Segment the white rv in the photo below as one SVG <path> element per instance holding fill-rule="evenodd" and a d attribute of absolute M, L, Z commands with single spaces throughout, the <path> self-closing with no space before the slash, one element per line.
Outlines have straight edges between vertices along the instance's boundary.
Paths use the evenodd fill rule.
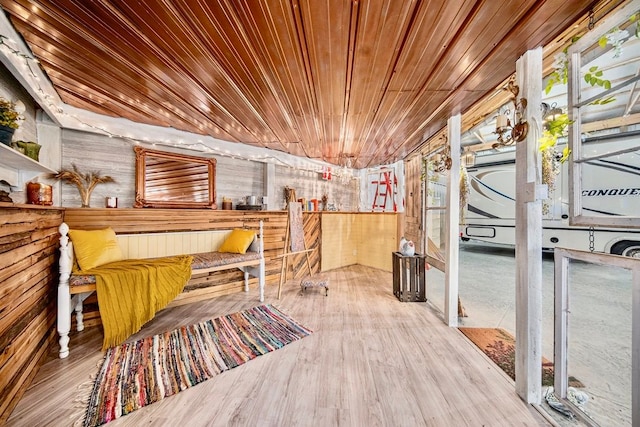
<path fill-rule="evenodd" d="M 640 216 L 640 131 L 595 138 L 583 141 L 583 151 L 591 156 L 635 147 L 639 150 L 586 162 L 584 166 L 582 194 L 583 210 L 594 216 L 605 215 Z M 515 245 L 515 149 L 508 152 L 489 151 L 477 154 L 475 166 L 468 168 L 470 193 L 464 223 L 461 227 L 463 240 L 471 239 L 502 244 Z M 595 251 L 636 257 L 640 257 L 640 229 L 594 228 L 592 235 L 589 228 L 570 226 L 568 220 L 568 165 L 562 165 L 553 191 L 548 202 L 548 212 L 543 217 L 543 248 L 548 250 L 557 247 Z"/>

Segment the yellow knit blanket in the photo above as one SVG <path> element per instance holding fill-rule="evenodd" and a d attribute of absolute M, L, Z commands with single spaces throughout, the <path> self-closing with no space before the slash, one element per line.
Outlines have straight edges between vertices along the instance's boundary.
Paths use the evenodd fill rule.
<path fill-rule="evenodd" d="M 113 262 L 82 273 L 95 275 L 98 302 L 104 333 L 103 350 L 122 343 L 131 335 L 139 331 L 143 325 L 154 317 L 156 312 L 164 308 L 181 292 L 191 276 L 191 266 L 193 258 L 188 255 L 151 259 L 136 259 Z"/>

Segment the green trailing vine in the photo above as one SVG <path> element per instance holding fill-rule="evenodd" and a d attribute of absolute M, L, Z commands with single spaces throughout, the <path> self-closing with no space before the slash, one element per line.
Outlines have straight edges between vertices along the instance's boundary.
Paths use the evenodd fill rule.
<path fill-rule="evenodd" d="M 611 89 L 611 84 L 610 80 L 602 79 L 603 71 L 598 69 L 598 66 L 592 66 L 586 74 L 585 72 L 584 78 L 585 82 L 589 84 L 594 87 L 599 86 L 607 90 Z"/>
<path fill-rule="evenodd" d="M 568 46 L 561 52 L 555 55 L 553 64 L 554 70 L 548 77 L 544 90 L 547 95 L 549 94 L 555 85 L 560 84 L 566 85 L 568 82 L 568 62 L 569 64 L 568 51 L 569 47 L 579 39 L 574 37 L 571 44 Z M 594 87 L 599 86 L 607 90 L 611 88 L 611 81 L 604 78 L 604 72 L 597 67 L 599 66 L 592 66 L 584 76 L 584 79 L 586 83 Z M 616 98 L 609 97 L 605 100 L 597 100 L 592 103 L 594 104 L 603 104 L 613 102 Z"/>
<path fill-rule="evenodd" d="M 635 23 L 636 21 L 640 20 L 640 11 L 638 11 L 629 18 L 629 19 L 631 23 Z M 636 38 L 640 38 L 640 25 L 636 25 L 635 31 L 634 34 Z"/>
<path fill-rule="evenodd" d="M 561 52 L 555 55 L 553 66 L 554 70 L 549 76 L 545 88 L 545 93 L 548 94 L 556 84 L 567 84 L 568 78 L 568 51 L 569 47 L 579 40 L 581 36 L 573 36 L 568 46 L 564 48 Z M 630 37 L 629 31 L 615 27 L 602 36 L 598 41 L 598 45 L 603 49 L 608 45 L 612 46 L 614 53 L 613 57 L 618 58 L 622 52 L 622 46 Z M 603 78 L 605 73 L 596 66 L 592 66 L 584 77 L 585 82 L 593 86 L 599 86 L 607 90 L 611 89 L 611 84 L 610 80 Z M 614 101 L 616 98 L 608 97 L 601 100 L 596 100 L 591 104 L 598 105 L 602 105 Z M 632 25 L 640 20 L 640 10 L 629 17 L 629 21 Z M 635 25 L 634 34 L 635 38 L 640 38 L 640 23 Z"/>
<path fill-rule="evenodd" d="M 560 165 L 567 161 L 571 153 L 571 151 L 568 146 L 563 149 L 562 153 L 557 152 L 557 142 L 559 138 L 565 136 L 568 128 L 572 123 L 567 114 L 565 113 L 557 116 L 552 120 L 548 121 L 539 140 L 540 144 L 539 149 L 541 153 L 542 157 L 541 167 L 542 171 L 542 183 L 547 184 L 549 195 L 555 190 L 556 178 L 560 170 Z M 550 208 L 549 199 L 543 201 L 542 206 L 542 213 L 547 216 Z"/>
<path fill-rule="evenodd" d="M 565 113 L 559 115 L 554 119 L 547 122 L 545 128 L 539 141 L 540 145 L 539 150 L 543 152 L 550 149 L 555 149 L 557 142 L 560 137 L 565 136 L 568 128 L 572 123 L 567 114 Z M 567 160 L 570 154 L 570 150 L 566 147 L 563 152 L 559 162 L 563 163 Z"/>
<path fill-rule="evenodd" d="M 559 138 L 565 136 L 568 128 L 572 123 L 567 114 L 562 114 L 547 122 L 539 142 L 539 149 L 542 155 L 542 182 L 548 185 L 550 194 L 555 188 L 555 180 L 560 170 L 560 165 L 564 163 L 569 159 L 571 152 L 568 146 L 563 149 L 562 153 L 557 152 L 557 142 Z M 548 77 L 544 92 L 548 95 L 556 84 L 568 84 L 568 67 L 569 63 L 568 48 L 579 40 L 579 36 L 574 36 L 568 46 L 554 56 L 553 71 Z M 629 31 L 615 27 L 601 37 L 598 41 L 599 47 L 604 49 L 610 44 L 614 52 L 613 58 L 617 58 L 621 55 L 623 43 L 629 39 Z M 592 66 L 583 76 L 584 82 L 593 87 L 601 87 L 606 91 L 611 89 L 611 81 L 605 78 L 604 73 L 598 66 Z M 615 97 L 607 96 L 593 101 L 589 105 L 604 105 L 615 101 Z M 631 16 L 629 20 L 632 24 L 640 20 L 640 10 Z M 549 214 L 549 199 L 543 202 L 543 214 Z M 635 37 L 640 38 L 640 21 L 635 27 L 634 33 Z"/>
<path fill-rule="evenodd" d="M 560 84 L 565 85 L 568 81 L 568 64 L 569 60 L 568 55 L 568 50 L 570 46 L 576 42 L 579 38 L 577 35 L 571 38 L 571 43 L 554 56 L 554 61 L 552 65 L 554 71 L 548 76 L 547 82 L 545 88 L 545 94 L 549 94 L 555 85 Z"/>

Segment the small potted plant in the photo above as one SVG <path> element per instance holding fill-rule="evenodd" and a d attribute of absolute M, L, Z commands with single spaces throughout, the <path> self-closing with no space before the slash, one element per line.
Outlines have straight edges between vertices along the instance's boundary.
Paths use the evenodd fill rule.
<path fill-rule="evenodd" d="M 11 141 L 15 130 L 19 127 L 21 122 L 23 119 L 21 115 L 24 111 L 24 104 L 19 101 L 15 103 L 0 97 L 0 141 L 6 145 L 11 145 Z"/>

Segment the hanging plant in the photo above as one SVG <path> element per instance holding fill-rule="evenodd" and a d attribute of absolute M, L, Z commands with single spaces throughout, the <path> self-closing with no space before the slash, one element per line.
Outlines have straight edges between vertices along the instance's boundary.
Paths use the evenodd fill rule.
<path fill-rule="evenodd" d="M 572 122 L 566 113 L 564 113 L 547 122 L 541 138 L 539 140 L 540 145 L 539 150 L 542 155 L 542 183 L 548 185 L 548 193 L 551 194 L 555 189 L 556 178 L 560 171 L 560 165 L 567 161 L 571 153 L 571 151 L 568 146 L 563 149 L 562 154 L 558 151 L 557 146 L 558 138 L 566 136 L 568 127 Z M 542 210 L 544 215 L 548 215 L 550 207 L 549 199 L 543 201 Z"/>
<path fill-rule="evenodd" d="M 421 170 L 420 181 L 425 181 L 427 177 L 428 173 L 428 163 L 427 158 L 422 158 L 421 165 Z"/>
<path fill-rule="evenodd" d="M 612 45 L 614 52 L 613 58 L 617 58 L 621 55 L 622 51 L 622 45 L 630 36 L 628 31 L 616 27 L 611 30 L 600 38 L 598 43 L 601 48 L 606 48 L 607 45 Z M 636 26 L 636 38 L 638 34 L 638 30 Z M 629 19 L 634 20 L 635 14 Z"/>
<path fill-rule="evenodd" d="M 540 151 L 549 147 L 555 147 L 558 139 L 563 136 L 566 136 L 568 127 L 573 122 L 568 117 L 567 113 L 557 114 L 553 119 L 546 122 L 540 141 Z"/>
<path fill-rule="evenodd" d="M 422 165 L 421 170 L 420 181 L 423 182 L 427 181 L 425 186 L 427 197 L 434 197 L 434 191 L 432 187 L 429 183 L 439 183 L 440 173 L 438 170 L 434 161 L 424 157 L 422 160 Z"/>
<path fill-rule="evenodd" d="M 553 72 L 548 76 L 546 85 L 544 90 L 547 95 L 549 94 L 555 85 L 560 84 L 566 85 L 568 81 L 568 67 L 569 63 L 568 50 L 570 46 L 580 39 L 576 35 L 572 39 L 570 44 L 554 56 L 553 68 Z M 602 87 L 607 90 L 611 88 L 611 81 L 603 78 L 605 73 L 596 66 L 592 66 L 584 76 L 585 82 L 593 87 L 598 86 Z M 599 100 L 594 101 L 593 104 L 601 104 L 611 102 L 616 99 L 609 97 L 606 102 Z"/>
<path fill-rule="evenodd" d="M 422 158 L 422 165 L 420 179 L 422 181 L 428 180 L 435 183 L 439 182 L 439 176 L 441 172 L 436 164 L 436 162 L 432 160 L 428 160 L 427 158 Z"/>
<path fill-rule="evenodd" d="M 470 194 L 469 179 L 466 167 L 462 164 L 460 167 L 459 194 L 459 224 L 464 224 L 466 215 L 465 215 L 468 202 L 469 194 Z"/>
<path fill-rule="evenodd" d="M 556 159 L 555 153 L 553 149 L 547 149 L 542 152 L 542 183 L 547 184 L 548 188 L 548 194 L 551 195 L 555 189 L 556 178 L 559 173 L 559 163 Z M 543 215 L 548 215 L 550 211 L 550 197 L 542 201 L 542 211 Z"/>
<path fill-rule="evenodd" d="M 569 45 L 563 51 L 556 54 L 552 66 L 554 70 L 549 76 L 545 88 L 545 93 L 548 94 L 556 84 L 567 84 L 568 78 L 568 49 L 581 37 L 573 36 Z M 622 53 L 622 48 L 624 43 L 629 40 L 631 36 L 629 31 L 615 27 L 598 40 L 598 44 L 600 48 L 605 49 L 609 44 L 613 49 L 613 58 L 618 58 Z M 588 72 L 584 75 L 585 82 L 593 86 L 600 86 L 607 90 L 611 88 L 611 82 L 603 78 L 603 71 L 594 66 L 590 68 Z M 592 103 L 594 105 L 600 105 L 615 101 L 615 98 L 609 97 L 603 100 L 597 100 Z M 640 10 L 629 17 L 629 22 L 632 24 L 640 19 Z M 634 34 L 635 38 L 640 38 L 640 23 L 635 25 Z"/>
<path fill-rule="evenodd" d="M 560 84 L 567 84 L 568 80 L 568 47 L 561 52 L 557 53 L 554 57 L 554 61 L 552 65 L 554 71 L 549 75 L 545 88 L 545 94 L 549 94 L 555 85 Z M 572 43 L 574 42 L 572 39 Z"/>

